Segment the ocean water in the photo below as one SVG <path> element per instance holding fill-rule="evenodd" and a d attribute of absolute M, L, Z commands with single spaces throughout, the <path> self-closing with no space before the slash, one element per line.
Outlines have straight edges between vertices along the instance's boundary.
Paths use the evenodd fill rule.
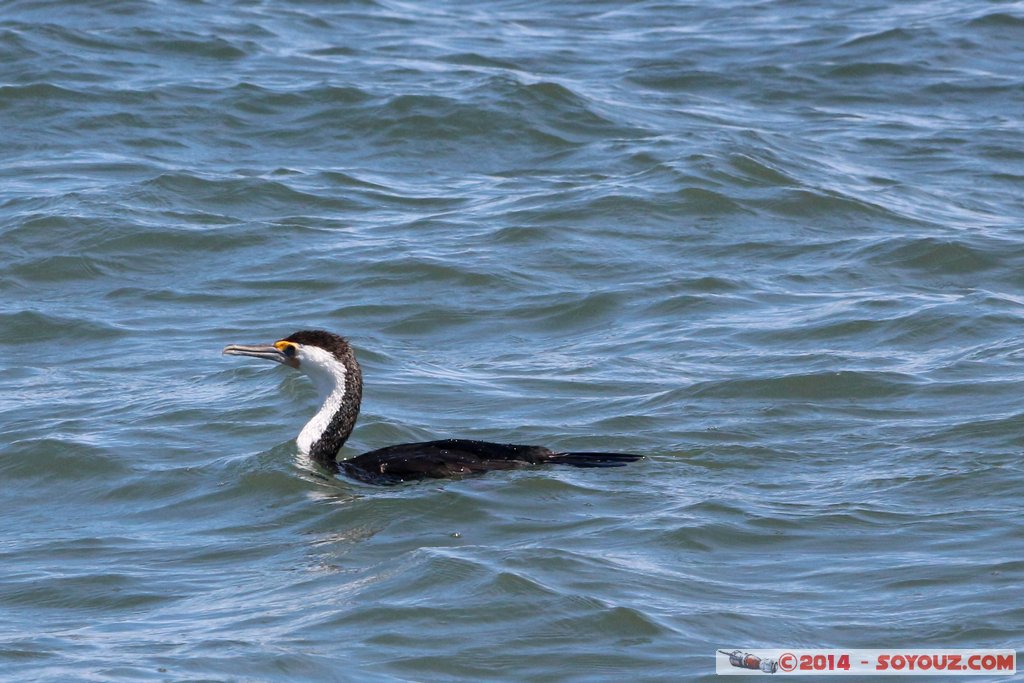
<path fill-rule="evenodd" d="M 0 3 L 0 679 L 15 681 L 530 681 L 711 680 L 715 648 L 1017 647 L 1024 629 L 1024 121 L 1024 2 L 757 0 L 710 2 L 397 1 L 16 0 Z M 327 328 L 351 339 L 365 370 L 364 412 L 343 456 L 397 442 L 459 436 L 570 449 L 632 451 L 648 457 L 633 466 L 598 471 L 553 467 L 383 489 L 324 476 L 297 455 L 293 438 L 316 406 L 312 386 L 289 369 L 219 354 L 224 344 L 270 342 L 303 328 Z"/>

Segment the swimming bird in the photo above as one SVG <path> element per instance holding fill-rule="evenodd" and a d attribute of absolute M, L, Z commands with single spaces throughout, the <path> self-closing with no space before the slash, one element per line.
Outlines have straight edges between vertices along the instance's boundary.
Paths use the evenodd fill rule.
<path fill-rule="evenodd" d="M 303 428 L 297 438 L 298 449 L 334 474 L 342 471 L 351 478 L 368 483 L 385 485 L 417 480 L 447 478 L 498 470 L 515 469 L 537 465 L 560 464 L 582 467 L 604 467 L 619 466 L 642 459 L 640 455 L 596 452 L 556 452 L 540 446 L 506 444 L 464 439 L 451 439 L 389 446 L 338 462 L 338 452 L 353 431 L 360 408 L 363 384 L 361 370 L 351 346 L 342 336 L 320 330 L 303 330 L 268 345 L 229 345 L 223 349 L 223 354 L 246 356 L 270 360 L 301 371 L 310 378 L 320 392 L 322 406 Z"/>

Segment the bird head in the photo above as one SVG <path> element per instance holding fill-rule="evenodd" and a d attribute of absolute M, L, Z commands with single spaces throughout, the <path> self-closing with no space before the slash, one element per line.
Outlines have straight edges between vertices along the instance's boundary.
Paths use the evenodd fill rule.
<path fill-rule="evenodd" d="M 347 367 L 354 359 L 354 355 L 347 341 L 336 334 L 319 330 L 303 330 L 270 344 L 260 345 L 248 345 L 234 344 L 224 347 L 223 354 L 245 356 L 270 360 L 297 369 L 314 378 L 324 375 L 331 376 L 344 375 Z"/>
<path fill-rule="evenodd" d="M 362 376 L 352 348 L 344 338 L 330 332 L 306 329 L 267 345 L 245 345 L 233 344 L 224 348 L 223 354 L 246 356 L 270 360 L 301 371 L 311 379 L 321 395 L 322 407 L 297 436 L 297 444 L 301 452 L 310 454 L 319 462 L 331 467 L 335 456 L 353 429 L 360 407 L 362 392 Z"/>

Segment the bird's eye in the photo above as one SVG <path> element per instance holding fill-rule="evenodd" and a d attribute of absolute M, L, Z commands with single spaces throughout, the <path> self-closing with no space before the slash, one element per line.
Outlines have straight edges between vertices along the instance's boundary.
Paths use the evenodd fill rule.
<path fill-rule="evenodd" d="M 296 355 L 296 347 L 289 344 L 284 347 L 283 352 L 287 357 L 292 358 Z"/>

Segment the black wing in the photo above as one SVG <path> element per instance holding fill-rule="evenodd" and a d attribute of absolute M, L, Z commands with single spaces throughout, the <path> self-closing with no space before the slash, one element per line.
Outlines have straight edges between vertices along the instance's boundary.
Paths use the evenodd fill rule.
<path fill-rule="evenodd" d="M 519 468 L 548 461 L 554 454 L 544 447 L 496 443 L 461 439 L 449 439 L 437 441 L 395 445 L 372 451 L 338 463 L 344 472 L 353 478 L 370 483 L 385 484 L 436 478 L 448 478 L 497 470 Z"/>
<path fill-rule="evenodd" d="M 352 478 L 373 484 L 395 484 L 403 482 L 437 478 L 448 478 L 497 470 L 514 469 L 541 464 L 565 464 L 580 467 L 607 467 L 620 466 L 643 458 L 639 455 L 595 452 L 579 452 L 557 453 L 540 446 L 507 444 L 461 439 L 435 441 L 396 445 L 372 451 L 339 463 L 341 469 Z"/>

